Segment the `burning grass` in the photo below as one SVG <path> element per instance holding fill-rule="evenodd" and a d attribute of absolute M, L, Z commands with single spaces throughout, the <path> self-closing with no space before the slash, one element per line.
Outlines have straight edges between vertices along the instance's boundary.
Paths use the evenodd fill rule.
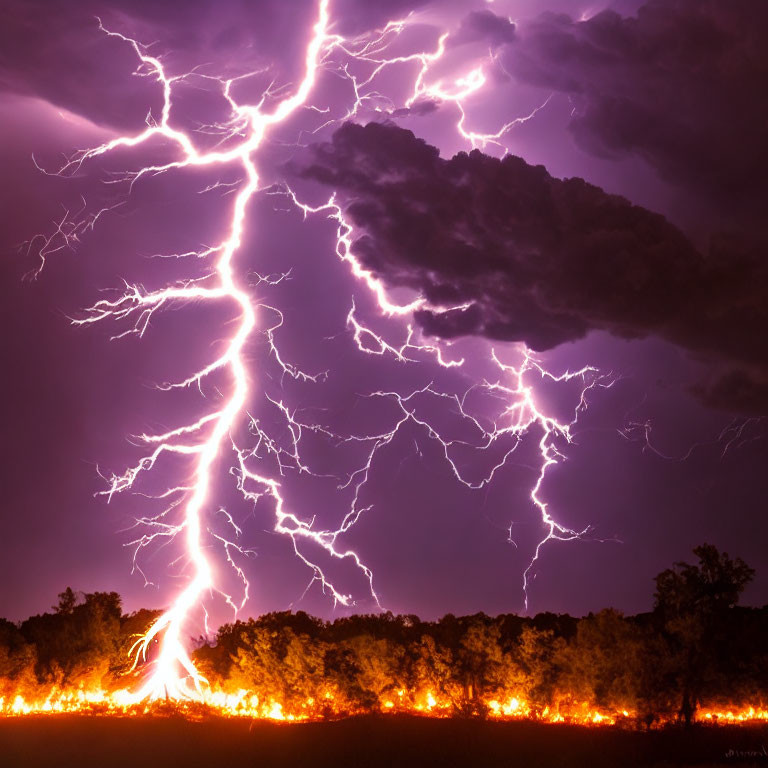
<path fill-rule="evenodd" d="M 181 716 L 195 721 L 213 717 L 246 719 L 290 723 L 330 721 L 374 713 L 390 717 L 403 716 L 444 719 L 462 714 L 448 698 L 438 698 L 431 690 L 418 694 L 399 690 L 373 707 L 351 709 L 347 706 L 338 706 L 330 692 L 319 701 L 309 698 L 294 709 L 288 708 L 273 697 L 263 696 L 242 689 L 236 692 L 204 691 L 199 701 L 149 700 L 137 701 L 135 696 L 125 688 L 110 692 L 100 690 L 53 690 L 46 697 L 29 698 L 18 692 L 11 697 L 0 697 L 0 715 L 10 718 L 29 716 L 78 714 L 131 717 L 152 716 Z M 662 727 L 675 723 L 678 717 L 658 718 L 651 722 L 643 722 L 637 712 L 600 710 L 586 701 L 579 704 L 562 702 L 558 707 L 538 707 L 520 698 L 512 696 L 501 701 L 494 699 L 480 702 L 474 718 L 499 721 L 526 721 L 551 724 L 560 723 L 583 726 Z M 698 709 L 697 716 L 698 722 L 713 725 L 736 725 L 768 723 L 768 708 L 761 705 Z"/>

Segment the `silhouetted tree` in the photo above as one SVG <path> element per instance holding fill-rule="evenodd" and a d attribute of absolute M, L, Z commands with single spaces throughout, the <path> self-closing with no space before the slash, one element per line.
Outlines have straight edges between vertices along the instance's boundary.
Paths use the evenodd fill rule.
<path fill-rule="evenodd" d="M 59 600 L 57 605 L 52 608 L 58 614 L 71 615 L 78 601 L 77 594 L 68 586 L 63 592 L 58 594 Z"/>
<path fill-rule="evenodd" d="M 59 595 L 60 601 L 53 614 L 44 614 L 30 618 L 21 624 L 20 631 L 25 640 L 35 646 L 37 654 L 37 675 L 41 680 L 55 685 L 80 684 L 96 687 L 102 685 L 102 679 L 114 668 L 118 667 L 123 661 L 118 655 L 121 647 L 121 597 L 115 592 L 85 594 L 81 603 L 75 593 L 69 588 Z"/>
<path fill-rule="evenodd" d="M 712 692 L 717 685 L 719 649 L 728 626 L 728 616 L 746 586 L 753 579 L 754 571 L 740 558 L 733 559 L 712 545 L 704 544 L 692 550 L 699 560 L 698 565 L 679 562 L 656 576 L 655 611 L 666 631 L 677 666 L 677 678 L 680 700 L 679 714 L 686 724 L 690 724 L 703 694 Z"/>

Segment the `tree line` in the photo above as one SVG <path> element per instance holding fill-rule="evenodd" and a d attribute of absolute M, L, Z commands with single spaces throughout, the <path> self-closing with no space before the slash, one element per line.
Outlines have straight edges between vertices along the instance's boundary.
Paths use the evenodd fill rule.
<path fill-rule="evenodd" d="M 738 598 L 755 573 L 739 558 L 732 559 L 709 544 L 695 548 L 696 563 L 677 563 L 657 576 L 653 611 L 629 617 L 611 608 L 580 618 L 543 612 L 534 617 L 477 615 L 457 617 L 450 614 L 430 623 L 412 615 L 375 614 L 345 617 L 329 622 L 298 612 L 277 612 L 221 626 L 214 639 L 198 639 L 193 658 L 213 690 L 254 692 L 261 700 L 278 702 L 286 712 L 303 712 L 316 717 L 419 708 L 437 706 L 457 716 L 485 716 L 501 702 L 521 701 L 533 715 L 585 705 L 607 713 L 626 712 L 645 725 L 677 718 L 690 722 L 701 706 L 712 708 L 761 703 L 768 699 L 768 609 L 738 607 Z M 111 689 L 131 687 L 129 648 L 160 613 L 146 610 L 124 615 L 118 593 L 79 594 L 67 588 L 52 611 L 16 624 L 0 619 L 0 698 L 44 696 L 53 688 Z"/>

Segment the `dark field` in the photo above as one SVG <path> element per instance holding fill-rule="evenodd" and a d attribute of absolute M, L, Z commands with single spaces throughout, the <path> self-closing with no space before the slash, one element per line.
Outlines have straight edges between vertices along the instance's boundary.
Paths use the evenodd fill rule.
<path fill-rule="evenodd" d="M 249 766 L 291 768 L 298 766 L 349 768 L 356 766 L 420 766 L 467 766 L 487 768 L 498 766 L 557 767 L 687 766 L 768 765 L 762 746 L 768 744 L 768 726 L 677 728 L 645 733 L 614 729 L 516 722 L 506 723 L 402 717 L 366 717 L 336 722 L 286 725 L 261 722 L 209 719 L 200 723 L 179 718 L 129 718 L 62 715 L 0 720 L 0 767 L 5 768 L 61 768 L 95 766 L 102 768 L 138 768 L 204 766 L 219 768 Z"/>

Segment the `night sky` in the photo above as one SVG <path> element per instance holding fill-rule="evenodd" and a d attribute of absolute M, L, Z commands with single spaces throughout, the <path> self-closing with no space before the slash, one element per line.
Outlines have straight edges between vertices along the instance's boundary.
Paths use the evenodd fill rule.
<path fill-rule="evenodd" d="M 329 62 L 310 101 L 325 112 L 303 110 L 273 132 L 256 157 L 265 191 L 252 200 L 236 268 L 255 301 L 280 309 L 285 321 L 275 335 L 284 356 L 310 373 L 327 372 L 316 384 L 282 376 L 262 332 L 246 348 L 252 390 L 247 411 L 285 442 L 286 425 L 266 395 L 336 434 L 369 434 L 393 424 L 393 403 L 365 395 L 378 390 L 407 394 L 431 383 L 439 392 L 465 394 L 486 426 L 500 405 L 476 386 L 503 378 L 488 355 L 519 365 L 524 342 L 555 375 L 590 364 L 610 375 L 611 387 L 592 390 L 561 463 L 549 469 L 540 494 L 559 523 L 585 533 L 580 541 L 547 543 L 533 571 L 528 610 L 584 614 L 610 605 L 629 613 L 651 608 L 654 576 L 705 541 L 743 559 L 758 571 L 744 602 L 768 604 L 768 430 L 768 271 L 766 267 L 768 8 L 763 0 L 614 2 L 566 0 L 337 1 L 330 6 L 337 33 L 354 38 L 414 12 L 392 55 L 434 50 L 441 33 L 450 32 L 444 59 L 429 77 L 454 80 L 481 65 L 488 82 L 465 102 L 467 128 L 490 134 L 512 119 L 536 113 L 478 153 L 458 134 L 455 103 L 423 100 L 405 108 L 419 65 L 393 65 L 376 84 L 381 93 L 347 122 L 351 85 Z M 185 479 L 182 462 L 161 462 L 136 491 L 106 500 L 102 475 L 121 473 L 143 455 L 132 435 L 172 428 L 201 415 L 228 385 L 224 377 L 198 390 L 163 392 L 154 385 L 186 377 L 215 356 L 237 316 L 231 307 L 180 303 L 154 316 L 145 336 L 109 340 L 126 328 L 111 320 L 82 328 L 69 322 L 125 280 L 152 288 L 204 274 L 204 260 L 148 257 L 188 252 L 220 239 L 233 199 L 225 185 L 239 180 L 237 167 L 178 171 L 142 180 L 129 192 L 119 173 L 173 157 L 162 141 L 102 157 L 59 179 L 38 170 L 54 170 L 75 150 L 142 131 L 148 111 L 158 114 L 162 99 L 156 81 L 134 75 L 137 59 L 129 45 L 98 30 L 98 23 L 152 45 L 171 75 L 191 71 L 226 77 L 256 71 L 238 95 L 255 102 L 266 87 L 297 82 L 316 8 L 312 2 L 167 0 L 5 0 L 0 36 L 0 181 L 1 451 L 0 615 L 16 620 L 49 608 L 63 589 L 120 591 L 128 609 L 164 606 L 185 582 L 185 562 L 178 544 L 143 549 L 132 573 L 133 520 L 160 507 L 150 496 Z M 423 616 L 524 611 L 523 573 L 545 531 L 528 494 L 536 480 L 540 431 L 536 426 L 481 491 L 460 485 L 428 430 L 410 422 L 377 454 L 358 503 L 367 510 L 342 538 L 371 568 L 383 608 Z M 227 456 L 218 467 L 206 524 L 221 531 L 224 506 L 240 526 L 251 593 L 244 615 L 292 607 L 327 617 L 377 609 L 358 570 L 308 550 L 356 604 L 338 608 L 316 583 L 303 595 L 312 574 L 293 553 L 290 539 L 276 534 L 270 500 L 253 506 L 238 495 Z M 351 493 L 336 486 L 361 462 L 358 448 L 308 435 L 305 458 L 319 478 L 287 469 L 282 480 L 291 510 L 321 528 L 336 528 L 350 507 Z M 422 309 L 409 319 L 386 318 L 335 253 L 336 224 L 322 214 L 305 217 L 280 190 L 286 182 L 306 202 L 318 206 L 334 191 L 355 231 L 354 252 L 401 300 L 423 295 L 432 307 L 468 305 L 466 310 L 443 313 Z M 410 363 L 358 351 L 346 322 L 354 298 L 357 318 L 400 345 L 409 321 L 418 337 L 467 362 L 448 371 L 423 352 Z M 210 80 L 195 77 L 179 85 L 172 120 L 209 148 L 216 139 L 204 127 L 227 119 L 226 104 Z M 88 211 L 116 205 L 73 247 L 51 253 L 38 277 L 40 238 L 85 201 Z M 447 399 L 425 396 L 413 407 L 450 440 L 473 439 Z M 579 387 L 549 383 L 539 387 L 540 403 L 559 419 L 572 417 Z M 471 482 L 482 479 L 511 443 L 487 451 L 458 451 L 457 460 Z M 213 539 L 209 553 L 223 585 L 238 587 Z M 208 602 L 214 624 L 231 618 L 220 595 Z M 245 446 L 257 441 L 243 418 L 233 439 Z M 258 282 L 257 274 L 291 273 L 276 287 Z M 259 309 L 261 327 L 274 324 L 274 310 Z"/>

